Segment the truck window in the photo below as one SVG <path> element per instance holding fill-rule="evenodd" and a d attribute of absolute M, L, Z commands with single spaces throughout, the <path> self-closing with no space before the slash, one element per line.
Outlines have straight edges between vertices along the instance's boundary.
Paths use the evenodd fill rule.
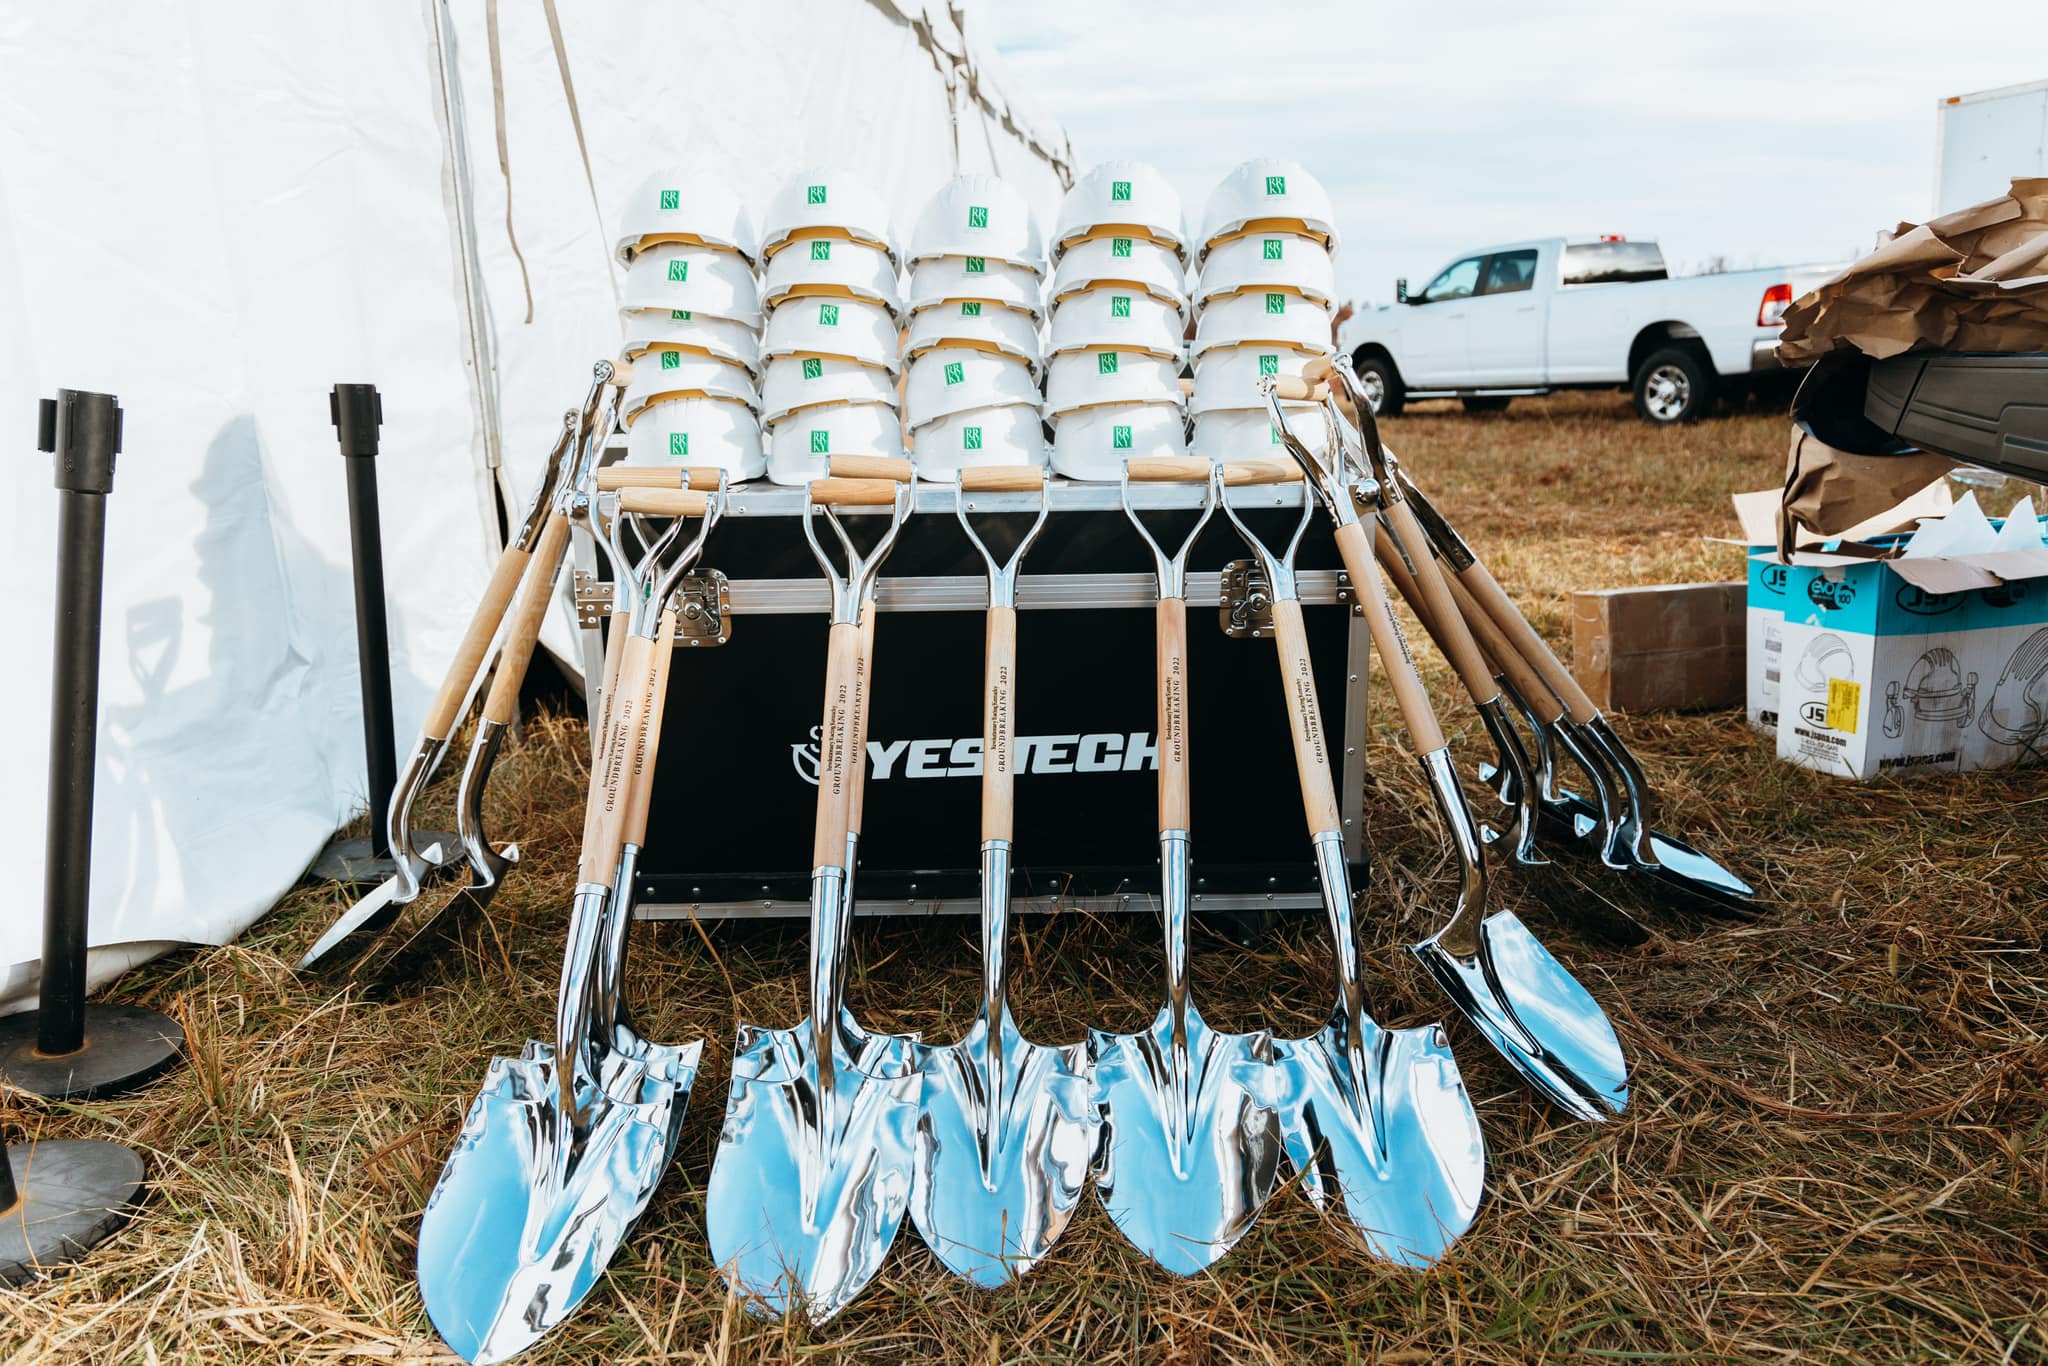
<path fill-rule="evenodd" d="M 1431 282 L 1422 295 L 1422 302 L 1437 302 L 1466 298 L 1473 294 L 1477 284 L 1483 257 L 1477 256 L 1458 261 L 1445 269 Z"/>
<path fill-rule="evenodd" d="M 1564 250 L 1562 260 L 1562 281 L 1565 286 L 1588 284 L 1661 280 L 1668 278 L 1668 272 L 1657 244 L 1653 242 L 1617 242 L 1569 244 Z"/>
<path fill-rule="evenodd" d="M 1530 290 L 1533 286 L 1539 252 L 1534 249 L 1495 253 L 1489 258 L 1479 293 L 1483 295 L 1503 294 Z"/>

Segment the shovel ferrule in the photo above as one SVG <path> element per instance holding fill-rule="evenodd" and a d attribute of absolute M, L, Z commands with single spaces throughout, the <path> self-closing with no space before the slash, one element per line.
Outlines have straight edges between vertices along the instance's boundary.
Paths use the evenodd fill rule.
<path fill-rule="evenodd" d="M 624 1024 L 623 985 L 635 879 L 641 845 L 629 842 L 623 845 L 606 904 L 592 993 L 591 1015 L 594 1029 L 602 1031 L 600 1035 L 613 1034 Z"/>
<path fill-rule="evenodd" d="M 812 874 L 812 929 L 813 961 L 810 976 L 810 1024 L 820 1092 L 830 1093 L 838 1070 L 834 1058 L 843 991 L 848 912 L 844 891 L 846 876 L 844 868 L 830 864 L 815 867 Z"/>
<path fill-rule="evenodd" d="M 1312 840 L 1323 899 L 1334 942 L 1334 964 L 1338 980 L 1338 1006 L 1347 1024 L 1347 1050 L 1354 1077 L 1363 1086 L 1367 1065 L 1362 1053 L 1363 1024 L 1369 1014 L 1369 1003 L 1359 970 L 1359 955 L 1352 911 L 1352 895 L 1342 831 L 1317 832 Z"/>
<path fill-rule="evenodd" d="M 456 806 L 458 835 L 472 868 L 473 875 L 470 890 L 478 907 L 494 891 L 511 860 L 491 845 L 483 828 L 482 800 L 493 766 L 508 729 L 506 725 L 485 718 L 480 722 L 461 777 Z"/>
<path fill-rule="evenodd" d="M 403 766 L 386 818 L 386 838 L 395 862 L 397 891 L 388 904 L 393 907 L 407 905 L 419 896 L 421 885 L 412 859 L 411 826 L 413 804 L 438 766 L 449 742 L 449 737 L 422 734 L 416 741 Z"/>
<path fill-rule="evenodd" d="M 579 410 L 570 410 L 564 414 L 562 430 L 549 454 L 530 498 L 524 518 L 510 537 L 510 544 L 530 553 L 537 543 L 541 530 L 564 485 L 562 476 L 569 467 L 567 457 L 577 440 L 582 414 Z M 594 406 L 601 392 L 602 381 L 593 384 L 586 401 Z"/>
<path fill-rule="evenodd" d="M 1485 913 L 1487 882 L 1482 846 L 1474 819 L 1464 797 L 1448 747 L 1423 753 L 1418 759 L 1460 865 L 1460 887 L 1454 916 L 1436 938 L 1450 951 L 1462 957 L 1476 956 L 1480 948 L 1480 929 Z"/>
<path fill-rule="evenodd" d="M 1161 870 L 1161 900 L 1164 923 L 1168 1003 L 1172 1014 L 1172 1047 L 1177 1067 L 1185 1068 L 1188 1051 L 1187 1017 L 1190 999 L 1189 962 L 1191 931 L 1191 861 L 1189 832 L 1182 828 L 1160 832 Z"/>
<path fill-rule="evenodd" d="M 1596 757 L 1597 743 L 1567 717 L 1560 717 L 1547 727 L 1555 748 L 1570 757 L 1592 784 L 1599 815 L 1600 844 L 1599 857 L 1606 866 L 1624 871 L 1633 865 L 1626 847 L 1623 811 L 1605 767 Z M 1554 786 L 1556 774 L 1553 767 L 1551 774 L 1553 785 L 1546 796 L 1561 803 L 1566 801 L 1565 793 Z"/>
<path fill-rule="evenodd" d="M 1010 894 L 1011 848 L 1010 840 L 986 840 L 981 846 L 981 932 L 983 963 L 982 1017 L 987 1026 L 984 1080 L 989 1115 L 1002 1116 L 1007 1099 L 1004 1093 L 1007 974 L 1006 944 Z M 992 1145 L 983 1144 L 984 1177 L 993 1154 Z"/>
<path fill-rule="evenodd" d="M 1604 715 L 1597 714 L 1580 728 L 1598 753 L 1608 761 L 1619 780 L 1621 805 L 1619 834 L 1631 859 L 1644 868 L 1657 868 L 1658 862 L 1652 851 L 1649 836 L 1649 801 L 1647 780 L 1638 762 Z"/>
<path fill-rule="evenodd" d="M 1507 841 L 1515 862 L 1525 866 L 1539 866 L 1549 862 L 1537 850 L 1535 843 L 1536 794 L 1529 770 L 1528 757 L 1510 717 L 1504 696 L 1496 696 L 1476 707 L 1483 725 L 1494 743 L 1499 761 L 1500 785 L 1498 790 L 1503 802 L 1514 810 L 1515 819 Z"/>
<path fill-rule="evenodd" d="M 601 941 L 610 889 L 605 883 L 578 883 L 572 904 L 568 940 L 556 1006 L 556 1074 L 563 1123 L 577 1141 L 589 1131 L 588 1094 L 580 1094 L 579 1078 L 594 1082 L 598 1075 L 593 1045 L 593 1004 L 596 949 Z"/>

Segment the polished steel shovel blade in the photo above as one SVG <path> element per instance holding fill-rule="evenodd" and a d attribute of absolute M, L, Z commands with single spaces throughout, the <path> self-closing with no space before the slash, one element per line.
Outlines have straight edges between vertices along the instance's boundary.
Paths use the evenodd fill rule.
<path fill-rule="evenodd" d="M 1282 1145 L 1278 1117 L 1271 1104 L 1273 1047 L 1268 1032 L 1230 1036 L 1211 1030 L 1190 1001 L 1186 1002 L 1184 1047 L 1174 1046 L 1174 1006 L 1165 1006 L 1146 1031 L 1129 1036 L 1091 1030 L 1092 1096 L 1101 1131 L 1097 1189 L 1106 1211 L 1125 1237 L 1158 1264 L 1183 1276 L 1200 1272 L 1225 1255 L 1249 1229 L 1274 1187 Z"/>
<path fill-rule="evenodd" d="M 1405 1266 L 1422 1267 L 1434 1262 L 1473 1222 L 1484 1190 L 1485 1149 L 1477 1118 L 1441 1025 L 1388 1030 L 1364 1018 L 1356 1051 L 1352 1050 L 1346 1013 L 1340 1008 L 1320 1032 L 1301 1040 L 1275 1040 L 1274 1053 L 1279 1078 L 1276 1102 L 1289 1165 L 1300 1175 L 1303 1190 L 1320 1209 L 1334 1197 L 1372 1254 Z"/>
<path fill-rule="evenodd" d="M 428 869 L 442 865 L 442 845 L 437 842 L 406 856 L 404 869 L 386 880 L 354 904 L 323 933 L 297 964 L 297 969 L 303 971 L 317 964 L 345 941 L 360 931 L 375 930 L 388 923 L 406 903 L 396 901 L 410 886 L 412 896 L 416 896 L 422 878 Z"/>
<path fill-rule="evenodd" d="M 915 1067 L 913 1039 L 891 1035 L 859 1035 L 840 1027 L 826 1076 L 815 1053 L 809 1020 L 791 1029 L 740 1028 L 726 1113 L 706 1193 L 707 1234 L 712 1258 L 757 1315 L 779 1318 L 800 1307 L 813 1324 L 822 1324 L 846 1307 L 876 1273 L 909 1207 L 921 1078 Z"/>
<path fill-rule="evenodd" d="M 552 1046 L 531 1041 L 518 1059 L 495 1058 L 422 1217 L 418 1247 L 419 1285 L 430 1319 L 449 1346 L 469 1362 L 501 1362 L 530 1346 L 581 1305 L 645 1209 L 674 1151 L 699 1061 L 702 1043 L 667 1048 L 626 1037 L 624 1049 L 601 1054 L 600 1078 L 583 1086 L 593 1118 L 587 1133 L 575 1141 L 561 1115 Z"/>
<path fill-rule="evenodd" d="M 1005 1007 L 996 1030 L 982 1013 L 963 1040 L 945 1047 L 920 1049 L 919 1066 L 924 1078 L 910 1213 L 922 1237 L 949 1269 L 980 1286 L 996 1287 L 1027 1272 L 1062 1234 L 1087 1185 L 1096 1135 L 1084 1041 L 1054 1048 L 1025 1041 Z"/>

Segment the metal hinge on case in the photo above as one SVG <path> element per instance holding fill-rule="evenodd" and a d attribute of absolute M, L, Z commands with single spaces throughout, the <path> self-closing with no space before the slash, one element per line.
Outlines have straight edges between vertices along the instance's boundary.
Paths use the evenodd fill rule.
<path fill-rule="evenodd" d="M 1224 635 L 1234 639 L 1270 637 L 1273 631 L 1270 589 L 1262 569 L 1255 560 L 1243 559 L 1230 562 L 1221 570 L 1219 618 Z"/>
<path fill-rule="evenodd" d="M 685 574 L 674 591 L 671 601 L 677 614 L 676 640 L 678 644 L 696 647 L 722 645 L 730 639 L 732 628 L 732 614 L 729 608 L 728 581 L 722 573 L 714 569 L 703 569 Z"/>
<path fill-rule="evenodd" d="M 574 570 L 572 587 L 578 627 L 587 630 L 600 629 L 612 611 L 614 596 L 612 585 L 593 574 L 582 570 Z"/>
<path fill-rule="evenodd" d="M 1347 571 L 1339 570 L 1335 572 L 1335 596 L 1337 602 L 1350 608 L 1353 616 L 1363 616 L 1363 607 L 1354 590 Z"/>

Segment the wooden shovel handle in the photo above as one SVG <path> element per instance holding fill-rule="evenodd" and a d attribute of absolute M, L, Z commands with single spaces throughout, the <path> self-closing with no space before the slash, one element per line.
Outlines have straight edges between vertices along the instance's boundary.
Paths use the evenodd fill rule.
<path fill-rule="evenodd" d="M 1440 727 L 1417 672 L 1404 634 L 1386 597 L 1364 524 L 1355 521 L 1336 528 L 1335 538 L 1341 557 L 1363 606 L 1367 626 L 1418 755 L 1442 748 L 1445 743 Z"/>
<path fill-rule="evenodd" d="M 1210 476 L 1211 462 L 1196 457 L 1140 457 L 1128 461 L 1126 467 L 1131 482 L 1206 482 Z"/>
<path fill-rule="evenodd" d="M 1329 389 L 1326 384 L 1313 383 L 1307 379 L 1289 376 L 1280 376 L 1275 378 L 1274 391 L 1279 398 L 1288 401 L 1309 401 L 1320 402 L 1328 396 Z"/>
<path fill-rule="evenodd" d="M 858 479 L 882 479 L 897 482 L 908 482 L 915 476 L 911 460 L 902 458 L 849 455 L 829 456 L 828 473 L 835 478 Z"/>
<path fill-rule="evenodd" d="M 1300 467 L 1290 458 L 1270 457 L 1259 459 L 1223 463 L 1221 468 L 1224 485 L 1231 487 L 1301 482 L 1304 476 Z"/>
<path fill-rule="evenodd" d="M 537 543 L 516 604 L 482 713 L 484 719 L 503 725 L 511 722 L 543 621 L 554 599 L 557 574 L 569 534 L 569 524 L 565 515 L 557 511 L 550 516 Z"/>
<path fill-rule="evenodd" d="M 1547 725 L 1565 714 L 1564 705 L 1473 598 L 1459 577 L 1447 576 L 1446 582 L 1467 625 L 1491 659 L 1540 722 Z"/>
<path fill-rule="evenodd" d="M 851 769 L 848 761 L 858 697 L 859 629 L 851 623 L 837 623 L 830 627 L 824 703 L 821 718 L 817 817 L 815 831 L 813 867 L 843 865 L 848 827 L 848 785 Z"/>
<path fill-rule="evenodd" d="M 579 882 L 609 883 L 615 871 L 623 834 L 629 773 L 636 738 L 647 699 L 655 641 L 644 636 L 630 635 L 623 646 L 614 703 L 607 708 L 605 739 L 594 766 L 586 822 L 586 838 L 579 866 Z"/>
<path fill-rule="evenodd" d="M 629 487 L 619 493 L 619 508 L 621 512 L 660 517 L 692 517 L 704 515 L 708 504 L 708 495 L 694 490 Z"/>
<path fill-rule="evenodd" d="M 1386 511 L 1395 538 L 1413 566 L 1413 581 L 1427 607 L 1432 634 L 1476 703 L 1490 702 L 1499 692 L 1486 661 L 1456 606 L 1422 528 L 1405 500 L 1392 499 Z"/>
<path fill-rule="evenodd" d="M 1306 820 L 1311 836 L 1341 829 L 1342 822 L 1299 601 L 1289 598 L 1272 601 L 1272 610 L 1279 663 L 1284 686 Z"/>
<path fill-rule="evenodd" d="M 1014 692 L 1016 653 L 1016 609 L 1007 607 L 990 607 L 987 616 L 984 680 L 983 774 L 981 836 L 984 841 L 1012 839 L 1014 824 Z"/>
<path fill-rule="evenodd" d="M 1156 608 L 1158 683 L 1157 747 L 1158 751 L 1158 827 L 1161 832 L 1189 829 L 1190 813 L 1188 747 L 1187 609 L 1184 599 L 1162 597 Z"/>
<path fill-rule="evenodd" d="M 601 491 L 615 491 L 632 488 L 711 491 L 716 490 L 719 483 L 719 471 L 714 468 L 663 466 L 636 466 L 620 464 L 600 468 L 595 475 L 596 487 Z"/>
<path fill-rule="evenodd" d="M 1599 710 L 1546 643 L 1518 609 L 1482 562 L 1475 560 L 1457 575 L 1483 613 L 1490 618 L 1517 651 L 1562 701 L 1575 722 L 1584 723 L 1599 718 Z"/>
<path fill-rule="evenodd" d="M 677 619 L 675 611 L 663 612 L 654 648 L 643 715 L 629 776 L 629 794 L 626 802 L 622 843 L 644 845 L 650 812 L 653 770 L 658 754 Z"/>
<path fill-rule="evenodd" d="M 961 489 L 968 492 L 1037 492 L 1044 487 L 1045 470 L 1038 466 L 982 466 L 962 469 L 959 476 Z"/>
<path fill-rule="evenodd" d="M 809 485 L 810 502 L 819 505 L 858 506 L 892 506 L 897 496 L 898 482 L 888 479 L 861 479 L 828 477 L 811 481 Z"/>
<path fill-rule="evenodd" d="M 452 731 L 463 701 L 466 697 L 531 558 L 531 552 L 512 543 L 503 550 L 422 725 L 422 735 L 437 740 L 446 738 Z"/>
<path fill-rule="evenodd" d="M 862 827 L 866 773 L 868 716 L 871 700 L 872 670 L 877 613 L 873 597 L 863 600 L 858 635 L 858 661 L 854 677 L 856 690 L 853 717 L 854 728 L 848 751 L 851 770 L 848 776 L 847 834 L 858 835 Z"/>

